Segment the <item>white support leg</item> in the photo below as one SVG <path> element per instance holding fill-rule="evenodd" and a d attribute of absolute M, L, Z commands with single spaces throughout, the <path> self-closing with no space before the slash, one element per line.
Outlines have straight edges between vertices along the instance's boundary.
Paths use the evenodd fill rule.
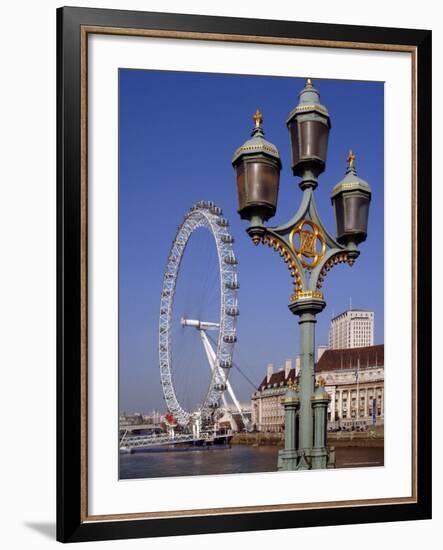
<path fill-rule="evenodd" d="M 235 407 L 241 416 L 245 429 L 250 429 L 250 422 L 242 412 L 240 404 L 237 399 L 230 383 L 225 376 L 222 369 L 218 369 L 216 354 L 206 333 L 207 330 L 218 330 L 220 325 L 218 323 L 204 322 L 205 321 L 187 319 L 181 318 L 181 325 L 195 328 L 199 331 L 208 361 L 212 372 L 217 369 L 221 380 L 225 385 Z M 224 392 L 222 398 L 223 404 L 226 410 L 229 409 Z M 237 426 L 231 414 L 231 421 L 232 429 L 237 431 Z"/>
<path fill-rule="evenodd" d="M 212 370 L 216 367 L 216 355 L 208 338 L 204 330 L 200 330 L 200 333 L 203 344 L 205 350 Z M 220 371 L 220 374 L 223 379 L 223 381 L 226 385 L 227 390 L 233 402 L 243 421 L 245 428 L 249 428 L 249 422 L 242 412 L 240 404 L 237 399 L 235 395 L 229 380 L 226 380 L 222 371 Z M 225 407 L 227 407 L 227 403 L 224 394 L 222 397 Z"/>

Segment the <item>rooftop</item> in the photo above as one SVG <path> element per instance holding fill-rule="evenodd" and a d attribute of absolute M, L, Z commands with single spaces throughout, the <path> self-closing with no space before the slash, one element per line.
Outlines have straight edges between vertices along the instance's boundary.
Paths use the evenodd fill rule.
<path fill-rule="evenodd" d="M 321 372 L 331 370 L 340 370 L 373 367 L 379 366 L 384 366 L 384 344 L 357 348 L 343 349 L 327 349 L 322 355 L 316 366 L 316 371 Z"/>
<path fill-rule="evenodd" d="M 293 368 L 289 370 L 289 374 L 287 378 L 285 378 L 285 370 L 280 370 L 272 374 L 268 383 L 267 376 L 265 376 L 259 386 L 259 389 L 263 388 L 264 386 L 276 384 L 280 385 L 280 383 L 286 381 L 289 379 L 295 380 L 295 369 Z"/>
<path fill-rule="evenodd" d="M 316 373 L 335 370 L 350 370 L 379 367 L 384 366 L 384 343 L 378 345 L 347 349 L 327 349 L 316 364 L 315 369 Z M 290 379 L 295 380 L 295 370 L 293 367 L 289 372 L 288 377 L 285 379 L 285 371 L 281 370 L 273 372 L 268 383 L 266 375 L 258 387 L 258 389 L 264 389 L 268 385 L 272 386 L 276 383 L 279 387 L 281 382 L 286 382 Z"/>
<path fill-rule="evenodd" d="M 337 315 L 330 320 L 333 321 L 337 319 L 343 315 L 350 312 L 357 312 L 374 313 L 373 311 L 365 309 L 357 308 L 350 308 L 346 310 Z"/>

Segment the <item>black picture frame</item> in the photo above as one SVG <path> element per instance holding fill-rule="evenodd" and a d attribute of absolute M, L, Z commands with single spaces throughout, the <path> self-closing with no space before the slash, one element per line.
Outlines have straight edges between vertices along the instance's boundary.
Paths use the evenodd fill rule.
<path fill-rule="evenodd" d="M 288 528 L 425 519 L 431 518 L 431 225 L 431 31 L 406 29 L 250 19 L 68 7 L 57 9 L 57 301 L 57 540 L 67 542 Z M 86 379 L 81 367 L 86 348 L 84 318 L 81 313 L 88 295 L 81 291 L 88 260 L 82 254 L 82 241 L 85 237 L 82 217 L 88 198 L 82 191 L 82 168 L 87 160 L 83 158 L 82 137 L 83 132 L 81 75 L 82 65 L 82 30 L 86 27 L 117 29 L 132 29 L 233 36 L 268 37 L 279 40 L 321 41 L 333 47 L 335 43 L 359 44 L 361 49 L 381 44 L 394 51 L 398 47 L 408 47 L 415 57 L 415 155 L 413 159 L 416 182 L 415 210 L 416 214 L 415 254 L 415 308 L 414 333 L 418 363 L 415 378 L 415 501 L 348 506 L 271 510 L 244 513 L 232 512 L 175 517 L 129 518 L 116 519 L 96 518 L 91 522 L 85 514 L 85 494 L 82 488 L 87 478 L 84 468 L 86 453 L 84 433 Z"/>

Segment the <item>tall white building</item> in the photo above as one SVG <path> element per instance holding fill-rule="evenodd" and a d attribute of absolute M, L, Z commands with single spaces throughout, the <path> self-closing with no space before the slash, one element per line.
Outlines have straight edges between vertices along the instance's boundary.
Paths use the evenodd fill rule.
<path fill-rule="evenodd" d="M 344 349 L 374 346 L 374 312 L 365 310 L 355 309 L 350 309 L 334 317 L 331 321 L 329 333 L 329 349 Z"/>

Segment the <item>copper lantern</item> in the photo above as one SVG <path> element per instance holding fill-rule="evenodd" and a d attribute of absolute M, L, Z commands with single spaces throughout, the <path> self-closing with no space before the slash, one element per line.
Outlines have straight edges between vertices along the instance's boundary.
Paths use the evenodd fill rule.
<path fill-rule="evenodd" d="M 354 163 L 355 159 L 355 155 L 350 151 L 348 158 L 348 163 L 345 178 L 334 187 L 331 194 L 331 199 L 334 207 L 335 213 L 337 232 L 337 241 L 346 246 L 355 246 L 366 240 L 369 211 L 369 206 L 371 199 L 371 189 L 368 183 L 359 177 L 357 175 Z"/>
<path fill-rule="evenodd" d="M 262 115 L 258 110 L 254 116 L 255 125 L 250 139 L 237 149 L 232 160 L 233 166 L 236 172 L 236 178 L 238 197 L 238 211 L 242 219 L 246 219 L 258 226 L 273 216 L 276 211 L 279 185 L 280 171 L 282 166 L 278 150 L 273 144 L 265 140 L 262 125 Z"/>
<path fill-rule="evenodd" d="M 326 162 L 329 131 L 331 126 L 329 114 L 326 108 L 320 104 L 320 94 L 313 86 L 311 79 L 308 79 L 304 88 L 299 95 L 299 103 L 289 114 L 287 121 L 291 145 L 293 174 L 299 176 L 306 176 L 306 171 L 311 171 L 314 178 L 312 184 L 315 188 L 317 176 L 324 171 Z"/>

